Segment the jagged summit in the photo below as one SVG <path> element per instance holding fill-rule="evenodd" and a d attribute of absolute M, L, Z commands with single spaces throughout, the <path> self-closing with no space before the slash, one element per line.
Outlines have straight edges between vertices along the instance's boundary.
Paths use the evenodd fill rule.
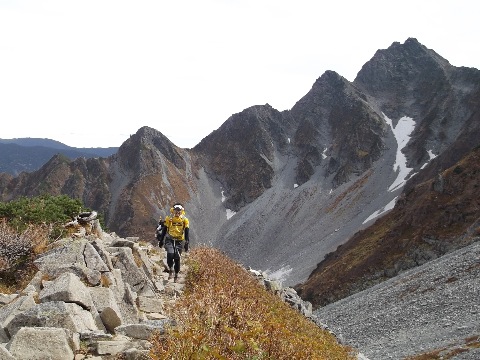
<path fill-rule="evenodd" d="M 414 117 L 434 95 L 431 89 L 436 89 L 436 92 L 448 85 L 449 79 L 452 68 L 448 61 L 444 59 L 432 50 L 427 48 L 415 39 L 409 38 L 403 45 L 395 41 L 389 48 L 377 51 L 371 60 L 364 64 L 353 83 L 364 92 L 374 97 L 380 108 L 386 115 L 395 120 L 404 115 Z"/>
<path fill-rule="evenodd" d="M 150 127 L 144 126 L 122 144 L 117 153 L 117 157 L 121 162 L 121 166 L 125 169 L 134 170 L 135 172 L 144 174 L 147 173 L 155 172 L 159 159 L 156 153 L 164 157 L 178 168 L 185 169 L 185 162 L 180 154 L 182 150 L 176 146 L 165 136 L 159 131 Z M 147 155 L 150 150 L 150 156 Z"/>

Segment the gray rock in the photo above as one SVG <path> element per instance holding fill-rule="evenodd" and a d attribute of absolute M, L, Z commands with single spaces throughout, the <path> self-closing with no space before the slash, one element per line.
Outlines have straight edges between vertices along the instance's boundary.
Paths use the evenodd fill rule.
<path fill-rule="evenodd" d="M 62 275 L 53 281 L 40 292 L 39 297 L 41 302 L 55 301 L 59 301 L 75 303 L 86 309 L 90 309 L 94 303 L 88 289 L 80 280 L 77 276 L 68 272 Z"/>
<path fill-rule="evenodd" d="M 109 287 L 114 293 L 117 303 L 120 308 L 122 316 L 124 322 L 128 323 L 137 322 L 139 319 L 139 311 L 137 307 L 136 303 L 131 301 L 135 293 L 131 291 L 129 283 L 124 283 L 122 275 L 122 271 L 119 269 L 114 269 L 111 273 L 113 276 L 114 282 Z"/>
<path fill-rule="evenodd" d="M 5 347 L 0 344 L 0 359 L 3 360 L 17 360 L 12 355 Z"/>
<path fill-rule="evenodd" d="M 61 243 L 62 245 L 51 250 L 39 256 L 34 262 L 37 267 L 42 271 L 47 268 L 51 268 L 51 266 L 58 267 L 77 264 L 81 264 L 85 265 L 83 252 L 88 241 L 84 239 L 65 239 Z"/>
<path fill-rule="evenodd" d="M 0 344 L 3 343 L 7 343 L 9 340 L 9 338 L 3 327 L 0 327 Z M 1 356 L 0 358 L 1 360 Z"/>
<path fill-rule="evenodd" d="M 88 242 L 85 246 L 84 255 L 85 262 L 87 267 L 92 270 L 95 270 L 101 272 L 105 272 L 110 270 L 107 265 L 103 260 L 93 245 L 89 243 Z"/>
<path fill-rule="evenodd" d="M 141 323 L 121 325 L 114 330 L 118 334 L 124 335 L 135 339 L 139 339 L 148 340 L 152 336 L 154 332 L 158 332 L 162 335 L 165 331 L 165 327 L 169 322 L 168 318 L 164 320 L 148 320 Z"/>
<path fill-rule="evenodd" d="M 102 287 L 90 287 L 89 290 L 93 301 L 98 311 L 98 312 L 102 312 L 107 306 L 113 309 L 118 308 L 117 300 L 116 300 L 114 292 L 110 288 Z"/>
<path fill-rule="evenodd" d="M 0 328 L 4 328 L 14 319 L 16 315 L 37 305 L 34 300 L 33 295 L 27 295 L 25 296 L 21 296 L 17 298 L 13 301 L 6 305 L 0 308 Z"/>
<path fill-rule="evenodd" d="M 118 308 L 114 310 L 110 307 L 106 307 L 101 311 L 100 316 L 102 321 L 105 327 L 110 333 L 114 332 L 116 327 L 121 326 L 122 322 L 120 311 L 119 312 Z"/>
<path fill-rule="evenodd" d="M 149 313 L 162 313 L 163 311 L 163 302 L 160 298 L 156 298 L 143 296 L 139 296 L 138 299 L 138 307 L 141 311 Z"/>
<path fill-rule="evenodd" d="M 7 333 L 12 337 L 21 327 L 49 327 L 64 328 L 74 332 L 78 332 L 98 330 L 91 313 L 85 310 L 77 304 L 58 301 L 53 301 L 45 303 L 38 304 L 31 308 L 16 315 L 6 326 Z"/>
<path fill-rule="evenodd" d="M 127 340 L 115 340 L 111 341 L 98 341 L 97 343 L 97 347 L 96 352 L 100 355 L 115 355 L 131 347 L 130 342 Z"/>
<path fill-rule="evenodd" d="M 97 239 L 97 240 L 92 241 L 92 245 L 95 249 L 103 261 L 107 266 L 109 270 L 113 270 L 113 265 L 111 261 L 110 253 L 106 250 L 104 242 Z"/>
<path fill-rule="evenodd" d="M 51 278 L 56 278 L 67 272 L 73 273 L 79 277 L 82 281 L 86 281 L 90 286 L 96 286 L 100 284 L 101 278 L 101 274 L 99 271 L 90 269 L 85 265 L 80 263 L 68 265 L 60 265 L 48 264 L 43 267 L 43 271 Z"/>
<path fill-rule="evenodd" d="M 122 276 L 125 282 L 131 285 L 132 289 L 136 291 L 143 288 L 146 283 L 146 276 L 144 272 L 138 267 L 133 256 L 132 249 L 124 247 L 120 247 L 122 248 L 118 248 L 118 253 L 116 257 L 112 259 L 112 263 L 116 269 L 120 269 L 122 272 Z"/>
<path fill-rule="evenodd" d="M 71 335 L 67 330 L 58 328 L 50 328 L 46 327 L 40 328 L 21 327 L 6 347 L 14 357 L 18 359 L 41 360 L 47 359 L 64 360 L 72 360 L 74 356 Z"/>

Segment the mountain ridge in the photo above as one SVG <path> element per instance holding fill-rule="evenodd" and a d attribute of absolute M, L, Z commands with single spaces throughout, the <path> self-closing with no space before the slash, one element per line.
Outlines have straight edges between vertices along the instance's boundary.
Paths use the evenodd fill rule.
<path fill-rule="evenodd" d="M 131 234 L 154 242 L 152 232 L 159 216 L 165 216 L 174 200 L 184 202 L 191 222 L 193 243 L 213 245 L 240 262 L 280 277 L 287 285 L 305 282 L 322 259 L 371 223 L 363 223 L 370 215 L 383 209 L 403 192 L 401 187 L 393 191 L 387 190 L 397 177 L 394 168 L 398 148 L 402 148 L 411 173 L 406 186 L 423 176 L 425 181 L 443 171 L 478 146 L 480 135 L 478 124 L 479 70 L 452 67 L 448 62 L 413 39 L 408 39 L 403 45 L 398 43 L 376 53 L 364 66 L 352 84 L 333 71 L 328 71 L 315 81 L 310 91 L 289 110 L 280 112 L 269 105 L 255 105 L 233 115 L 192 149 L 180 149 L 155 129 L 144 127 L 126 141 L 113 156 L 105 159 L 76 160 L 68 165 L 57 160 L 61 177 L 55 175 L 53 163 L 34 172 L 11 179 L 0 176 L 1 201 L 37 194 L 46 188 L 38 186 L 38 179 L 51 184 L 49 191 L 67 194 L 83 200 L 86 205 L 103 213 L 108 227 L 122 235 Z M 412 117 L 415 125 L 409 144 L 398 144 L 386 116 L 396 125 L 402 116 Z M 448 149 L 455 149 L 455 154 L 448 154 Z M 430 151 L 436 156 L 432 161 Z"/>
<path fill-rule="evenodd" d="M 56 154 L 61 154 L 73 160 L 80 157 L 90 158 L 93 157 L 107 157 L 115 153 L 118 148 L 76 148 L 68 146 L 58 141 L 49 139 L 39 138 L 16 138 L 12 139 L 0 139 L 0 172 L 7 173 L 16 176 L 22 172 L 32 172 L 37 170 Z"/>

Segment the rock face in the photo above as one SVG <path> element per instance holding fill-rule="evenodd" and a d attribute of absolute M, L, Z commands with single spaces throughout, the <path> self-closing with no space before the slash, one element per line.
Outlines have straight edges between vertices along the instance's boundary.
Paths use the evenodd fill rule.
<path fill-rule="evenodd" d="M 109 228 L 121 236 L 132 235 L 154 242 L 153 231 L 159 216 L 165 216 L 174 201 L 185 204 L 191 227 L 192 244 L 205 243 L 217 247 L 239 262 L 281 277 L 288 286 L 305 281 L 319 262 L 358 232 L 371 224 L 370 215 L 387 213 L 402 193 L 403 180 L 407 190 L 436 178 L 478 146 L 480 137 L 480 70 L 454 67 L 439 55 L 413 39 L 407 39 L 404 44 L 394 43 L 387 49 L 379 50 L 362 68 L 352 83 L 333 71 L 327 71 L 315 81 L 310 91 L 289 110 L 279 112 L 267 104 L 254 106 L 235 114 L 192 149 L 179 149 L 157 130 L 146 127 L 141 128 L 120 147 L 115 155 L 105 159 L 78 159 L 71 161 L 61 156 L 54 157 L 36 172 L 15 177 L 0 174 L 0 201 L 44 193 L 64 194 L 81 199 L 85 205 L 102 213 Z M 413 124 L 409 138 L 396 139 L 401 118 L 409 118 Z M 404 159 L 407 172 L 399 187 L 389 190 L 397 177 L 398 159 Z M 99 281 L 100 269 L 88 270 L 76 264 L 76 274 L 88 273 L 91 284 Z M 126 267 L 132 261 L 127 250 L 121 250 L 115 264 Z M 134 277 L 127 281 L 135 292 L 142 286 Z"/>

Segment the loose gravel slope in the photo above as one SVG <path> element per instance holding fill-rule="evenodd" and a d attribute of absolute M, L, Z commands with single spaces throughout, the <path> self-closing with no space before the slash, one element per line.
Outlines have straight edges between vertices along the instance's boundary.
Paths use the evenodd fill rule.
<path fill-rule="evenodd" d="M 480 241 L 473 244 L 403 273 L 381 284 L 319 309 L 315 313 L 319 318 L 324 323 L 346 343 L 356 348 L 370 360 L 401 359 L 414 355 L 438 350 L 444 359 L 480 359 Z"/>

